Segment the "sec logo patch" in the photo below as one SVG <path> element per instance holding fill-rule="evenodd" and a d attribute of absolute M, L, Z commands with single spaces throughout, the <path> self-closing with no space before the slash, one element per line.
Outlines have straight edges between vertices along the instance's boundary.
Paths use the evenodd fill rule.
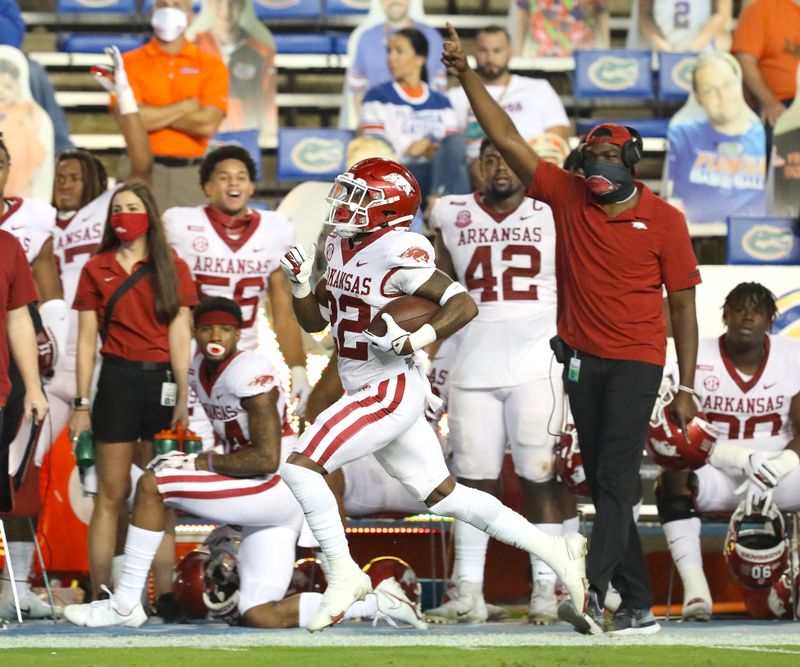
<path fill-rule="evenodd" d="M 333 255 L 334 251 L 334 247 L 332 243 L 327 243 L 325 251 L 325 255 L 327 260 L 330 261 Z"/>
<path fill-rule="evenodd" d="M 193 240 L 192 245 L 193 249 L 197 252 L 204 252 L 208 250 L 209 244 L 207 238 L 203 237 L 198 237 Z"/>
<path fill-rule="evenodd" d="M 469 226 L 472 222 L 471 212 L 467 210 L 461 210 L 456 216 L 455 226 L 459 228 L 463 228 Z"/>
<path fill-rule="evenodd" d="M 717 377 L 712 375 L 705 378 L 703 384 L 706 390 L 710 391 L 714 391 L 718 389 L 720 385 L 720 381 Z"/>

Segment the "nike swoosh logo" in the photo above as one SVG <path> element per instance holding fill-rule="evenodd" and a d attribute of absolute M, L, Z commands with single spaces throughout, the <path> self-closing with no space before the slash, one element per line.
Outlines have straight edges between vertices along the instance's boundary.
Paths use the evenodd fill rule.
<path fill-rule="evenodd" d="M 113 277 L 107 277 L 103 279 L 105 280 L 103 281 L 108 282 L 115 279 L 115 276 L 111 276 Z"/>
<path fill-rule="evenodd" d="M 763 387 L 765 390 L 769 389 L 777 384 L 777 382 L 774 382 L 770 384 L 764 384 Z"/>
<path fill-rule="evenodd" d="M 24 228 L 24 225 L 15 225 L 17 226 L 12 226 L 11 229 L 13 231 L 19 230 Z"/>
<path fill-rule="evenodd" d="M 526 220 L 532 218 L 536 216 L 536 213 L 525 216 L 520 216 L 520 220 Z"/>
<path fill-rule="evenodd" d="M 258 253 L 262 252 L 267 248 L 263 247 L 261 248 L 254 248 L 253 251 L 254 253 Z"/>
<path fill-rule="evenodd" d="M 360 267 L 365 265 L 369 262 L 363 261 L 365 262 L 361 262 L 357 261 L 356 264 L 357 267 Z"/>

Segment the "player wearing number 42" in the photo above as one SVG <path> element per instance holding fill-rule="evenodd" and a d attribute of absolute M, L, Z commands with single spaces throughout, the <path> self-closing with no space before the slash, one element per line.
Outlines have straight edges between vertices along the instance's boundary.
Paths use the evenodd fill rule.
<path fill-rule="evenodd" d="M 406 231 L 422 200 L 416 179 L 404 166 L 389 160 L 370 158 L 354 164 L 348 172 L 337 177 L 328 198 L 326 221 L 335 231 L 325 240 L 326 275 L 312 292 L 310 282 L 314 253 L 296 245 L 280 262 L 292 285 L 293 305 L 301 326 L 308 332 L 321 331 L 330 323 L 338 357 L 338 371 L 346 394 L 318 416 L 302 435 L 295 450 L 281 467 L 279 472 L 302 506 L 309 526 L 329 561 L 328 587 L 319 610 L 306 627 L 313 632 L 341 621 L 348 607 L 371 592 L 370 580 L 351 558 L 335 499 L 322 475 L 372 453 L 383 467 L 435 513 L 464 521 L 498 539 L 543 558 L 561 577 L 579 609 L 583 610 L 586 592 L 584 538 L 577 534 L 568 538 L 548 536 L 490 495 L 457 483 L 449 474 L 436 436 L 423 414 L 426 406 L 434 408 L 437 400 L 418 361 L 421 348 L 460 329 L 477 315 L 477 306 L 463 287 L 435 268 L 433 247 L 423 236 Z M 411 294 L 439 305 L 427 322 L 414 331 L 404 330 L 384 309 L 392 300 Z M 382 336 L 372 322 L 380 314 L 387 327 Z M 396 305 L 392 310 L 405 322 L 412 315 Z M 353 275 L 351 281 L 330 278 L 344 274 Z M 357 293 L 347 287 L 357 281 L 361 287 Z"/>

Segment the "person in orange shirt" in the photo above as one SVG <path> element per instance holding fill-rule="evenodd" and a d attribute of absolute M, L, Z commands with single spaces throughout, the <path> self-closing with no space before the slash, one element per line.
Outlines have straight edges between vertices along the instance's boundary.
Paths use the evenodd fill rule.
<path fill-rule="evenodd" d="M 761 117 L 765 124 L 767 133 L 767 156 L 770 151 L 772 129 L 796 95 L 796 75 L 800 59 L 800 0 L 757 0 L 745 7 L 738 21 L 731 50 L 741 64 L 745 86 L 758 102 Z"/>
<path fill-rule="evenodd" d="M 228 72 L 220 58 L 199 48 L 184 37 L 191 12 L 191 0 L 155 0 L 151 22 L 155 35 L 146 45 L 123 55 L 129 81 L 139 105 L 140 114 L 149 136 L 155 163 L 153 178 L 155 198 L 162 210 L 174 206 L 193 206 L 202 196 L 196 178 L 196 170 L 208 146 L 209 140 L 216 132 L 226 113 L 228 92 Z M 120 165 L 121 177 L 126 169 Z"/>

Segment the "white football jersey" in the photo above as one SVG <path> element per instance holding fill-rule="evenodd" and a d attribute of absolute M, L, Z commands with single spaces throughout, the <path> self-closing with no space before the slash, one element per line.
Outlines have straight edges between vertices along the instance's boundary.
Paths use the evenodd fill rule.
<path fill-rule="evenodd" d="M 259 305 L 266 290 L 269 275 L 278 268 L 280 259 L 295 244 L 295 230 L 286 216 L 274 212 L 256 211 L 257 219 L 248 229 L 243 237 L 235 241 L 228 239 L 223 230 L 210 219 L 205 206 L 192 207 L 175 207 L 168 209 L 163 216 L 169 241 L 175 250 L 188 264 L 196 284 L 199 297 L 221 296 L 233 299 L 242 308 L 244 323 L 241 333 L 240 349 L 255 349 L 258 344 L 256 320 Z"/>
<path fill-rule="evenodd" d="M 466 288 L 479 306 L 479 314 L 462 332 L 457 355 L 451 365 L 449 379 L 454 386 L 473 388 L 513 386 L 550 375 L 551 359 L 549 340 L 556 332 L 555 226 L 551 209 L 541 202 L 528 198 L 514 211 L 501 215 L 485 208 L 479 193 L 441 197 L 432 211 L 430 226 L 438 231 L 452 259 L 457 278 Z M 560 372 L 560 366 L 553 364 L 553 373 Z"/>
<path fill-rule="evenodd" d="M 205 359 L 201 353 L 194 356 L 188 375 L 190 386 L 197 396 L 212 424 L 216 443 L 222 445 L 226 454 L 250 447 L 250 431 L 247 413 L 241 405 L 241 399 L 269 392 L 276 388 L 278 393 L 277 408 L 282 421 L 282 433 L 284 443 L 287 435 L 294 441 L 294 433 L 288 421 L 287 408 L 278 370 L 265 356 L 257 352 L 245 350 L 236 352 L 217 369 L 216 375 L 210 378 L 206 374 Z M 282 459 L 289 453 L 287 444 L 286 452 L 282 451 Z"/>
<path fill-rule="evenodd" d="M 348 239 L 342 239 L 333 234 L 328 236 L 325 243 L 327 304 L 321 304 L 321 310 L 332 326 L 332 336 L 338 356 L 339 375 L 346 392 L 352 392 L 380 380 L 395 376 L 410 368 L 411 358 L 374 350 L 363 334 L 377 313 L 394 298 L 411 294 L 429 279 L 435 270 L 434 249 L 425 237 L 417 233 L 389 228 L 371 233 L 365 240 L 355 245 Z M 398 271 L 398 269 L 415 269 L 415 271 Z"/>
<path fill-rule="evenodd" d="M 548 80 L 512 75 L 507 85 L 485 85 L 486 90 L 508 114 L 520 134 L 527 140 L 545 132 L 548 128 L 556 126 L 569 126 L 569 120 L 562 102 Z M 447 93 L 456 116 L 457 127 L 465 134 L 467 159 L 472 160 L 478 157 L 481 142 L 485 135 L 473 112 L 463 87 L 450 88 Z"/>
<path fill-rule="evenodd" d="M 63 289 L 65 302 L 70 309 L 66 350 L 68 369 L 74 369 L 78 331 L 78 312 L 72 309 L 74 299 L 82 269 L 101 242 L 110 202 L 117 189 L 111 189 L 100 195 L 70 217 L 56 220 L 54 232 L 54 253 L 58 267 Z"/>
<path fill-rule="evenodd" d="M 684 0 L 653 0 L 653 16 L 657 25 L 667 41 L 675 51 L 689 51 L 694 39 L 710 18 L 713 11 L 712 0 L 695 0 L 688 2 Z"/>
<path fill-rule="evenodd" d="M 701 399 L 701 407 L 706 416 L 721 432 L 719 440 L 728 440 L 746 447 L 771 452 L 782 450 L 792 437 L 792 428 L 789 416 L 790 405 L 794 396 L 800 393 L 800 340 L 782 336 L 766 336 L 766 353 L 760 368 L 752 378 L 741 374 L 725 354 L 721 338 L 703 338 L 699 345 L 694 386 Z"/>
<path fill-rule="evenodd" d="M 0 219 L 0 228 L 16 237 L 22 246 L 29 264 L 35 260 L 45 243 L 53 234 L 55 224 L 56 212 L 52 206 L 38 199 L 28 198 L 11 197 L 4 200 L 4 211 Z"/>

